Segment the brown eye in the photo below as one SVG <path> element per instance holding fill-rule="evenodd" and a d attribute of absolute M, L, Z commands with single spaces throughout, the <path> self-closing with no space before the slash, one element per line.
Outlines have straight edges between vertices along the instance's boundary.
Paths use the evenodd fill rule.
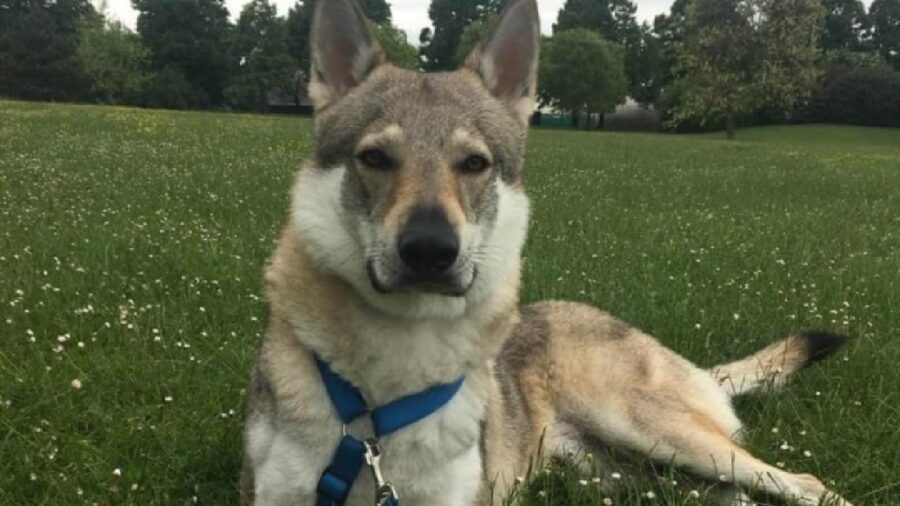
<path fill-rule="evenodd" d="M 489 165 L 488 161 L 483 157 L 479 155 L 469 155 L 463 163 L 462 168 L 464 172 L 469 173 L 475 174 L 480 173 L 487 169 Z"/>
<path fill-rule="evenodd" d="M 366 149 L 357 155 L 358 159 L 366 166 L 373 169 L 384 170 L 390 169 L 392 166 L 392 162 L 388 156 L 382 151 L 378 149 Z"/>

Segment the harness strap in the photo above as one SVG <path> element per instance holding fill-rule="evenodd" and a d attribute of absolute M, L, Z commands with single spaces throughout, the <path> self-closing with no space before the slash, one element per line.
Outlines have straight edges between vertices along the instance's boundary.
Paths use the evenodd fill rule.
<path fill-rule="evenodd" d="M 331 370 L 325 362 L 316 357 L 315 361 L 327 393 L 342 422 L 346 425 L 366 414 L 370 415 L 376 437 L 386 436 L 412 424 L 434 413 L 450 401 L 462 386 L 464 376 L 451 383 L 435 385 L 425 390 L 399 398 L 373 410 L 369 410 L 359 390 L 353 385 Z M 340 506 L 344 504 L 365 460 L 366 444 L 353 437 L 345 434 L 338 445 L 331 463 L 324 471 L 318 483 L 316 506 Z M 385 502 L 383 506 L 400 506 L 396 498 L 391 497 Z"/>
<path fill-rule="evenodd" d="M 341 440 L 330 465 L 326 469 L 320 478 L 317 488 L 318 497 L 315 506 L 330 506 L 341 505 L 346 501 L 353 483 L 358 476 L 364 462 L 365 446 L 362 442 L 351 436 L 344 435 Z"/>
<path fill-rule="evenodd" d="M 326 363 L 317 357 L 316 362 L 317 367 L 329 397 L 341 420 L 344 424 L 348 424 L 367 413 L 368 409 L 364 400 L 358 389 L 339 375 L 332 371 Z"/>
<path fill-rule="evenodd" d="M 416 422 L 435 412 L 450 401 L 460 389 L 465 377 L 461 377 L 451 383 L 435 385 L 423 391 L 402 397 L 382 406 L 375 408 L 370 415 L 376 436 L 381 437 L 392 433 Z"/>

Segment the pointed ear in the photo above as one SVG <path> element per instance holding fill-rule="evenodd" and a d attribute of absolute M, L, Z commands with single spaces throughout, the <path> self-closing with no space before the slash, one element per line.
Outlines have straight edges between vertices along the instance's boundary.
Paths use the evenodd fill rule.
<path fill-rule="evenodd" d="M 363 81 L 374 68 L 385 61 L 383 53 L 363 13 L 354 0 L 317 0 L 315 4 L 309 44 L 311 61 L 309 96 L 316 110 L 323 109 Z"/>
<path fill-rule="evenodd" d="M 502 13 L 492 33 L 481 47 L 472 52 L 464 63 L 464 67 L 480 75 L 485 85 L 494 96 L 509 105 L 516 113 L 523 123 L 527 125 L 535 107 L 535 102 L 540 42 L 540 24 L 536 0 L 511 0 Z"/>

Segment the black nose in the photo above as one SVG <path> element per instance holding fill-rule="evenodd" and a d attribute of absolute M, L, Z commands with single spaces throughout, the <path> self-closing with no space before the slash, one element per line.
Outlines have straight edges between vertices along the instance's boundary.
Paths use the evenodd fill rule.
<path fill-rule="evenodd" d="M 415 274 L 428 276 L 440 274 L 448 270 L 454 263 L 459 253 L 459 241 L 455 232 L 444 212 L 438 207 L 430 206 L 417 209 L 410 217 L 398 240 L 399 255 L 404 264 Z"/>

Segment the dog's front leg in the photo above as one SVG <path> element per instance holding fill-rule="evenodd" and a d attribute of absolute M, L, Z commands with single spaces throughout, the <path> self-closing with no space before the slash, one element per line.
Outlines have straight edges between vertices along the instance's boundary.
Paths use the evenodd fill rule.
<path fill-rule="evenodd" d="M 252 477 L 252 500 L 246 502 L 253 506 L 285 506 L 312 505 L 315 501 L 317 484 L 324 464 L 333 451 L 321 444 L 310 444 L 299 439 L 296 435 L 286 431 L 271 430 L 272 425 L 260 424 L 256 429 L 248 432 L 247 451 L 249 458 L 247 473 Z"/>

